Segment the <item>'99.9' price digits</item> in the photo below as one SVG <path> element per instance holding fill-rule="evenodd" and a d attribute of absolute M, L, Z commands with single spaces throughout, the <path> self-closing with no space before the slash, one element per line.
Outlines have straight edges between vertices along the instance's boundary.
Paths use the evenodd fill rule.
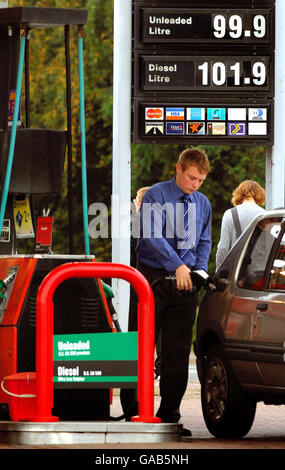
<path fill-rule="evenodd" d="M 213 34 L 215 38 L 224 39 L 227 34 L 233 39 L 238 39 L 244 36 L 246 38 L 254 37 L 255 38 L 261 39 L 265 37 L 267 30 L 266 23 L 266 19 L 264 15 L 257 15 L 253 16 L 252 20 L 252 24 L 250 28 L 245 27 L 243 17 L 239 15 L 232 15 L 228 17 L 220 14 L 213 17 Z"/>

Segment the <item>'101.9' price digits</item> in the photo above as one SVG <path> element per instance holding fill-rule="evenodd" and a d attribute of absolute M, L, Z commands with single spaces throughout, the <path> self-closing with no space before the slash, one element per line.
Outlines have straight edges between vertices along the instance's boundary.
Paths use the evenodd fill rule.
<path fill-rule="evenodd" d="M 224 86 L 230 78 L 231 82 L 231 85 L 236 86 L 249 85 L 262 86 L 266 84 L 266 65 L 262 62 L 258 61 L 250 64 L 249 76 L 245 76 L 245 72 L 243 69 L 243 64 L 240 62 L 236 62 L 231 65 L 227 65 L 223 62 L 218 61 L 216 62 L 210 62 L 206 61 L 197 67 L 201 74 L 198 73 L 198 78 L 200 74 L 200 78 L 201 82 L 197 84 L 200 85 L 207 86 L 211 84 L 215 86 Z"/>

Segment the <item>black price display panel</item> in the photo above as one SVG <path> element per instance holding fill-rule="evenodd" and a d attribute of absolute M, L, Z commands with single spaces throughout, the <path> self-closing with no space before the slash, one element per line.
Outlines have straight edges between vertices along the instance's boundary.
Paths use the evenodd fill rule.
<path fill-rule="evenodd" d="M 159 44 L 192 43 L 224 44 L 235 45 L 243 44 L 267 46 L 273 49 L 274 45 L 274 8 L 254 9 L 235 8 L 236 6 L 228 9 L 224 8 L 215 9 L 209 8 L 200 9 L 190 8 L 151 8 L 135 5 L 135 25 L 134 29 L 135 47 L 155 43 Z"/>
<path fill-rule="evenodd" d="M 186 140 L 194 145 L 203 144 L 213 145 L 218 144 L 238 144 L 261 145 L 273 143 L 273 100 L 265 100 L 261 102 L 250 101 L 234 103 L 218 103 L 214 104 L 210 101 L 202 103 L 154 103 L 136 100 L 135 105 L 135 113 L 139 117 L 133 135 L 133 143 L 178 143 Z"/>
<path fill-rule="evenodd" d="M 135 91 L 137 95 L 143 92 L 157 92 L 161 91 L 174 92 L 188 91 L 223 92 L 234 92 L 241 93 L 248 92 L 259 93 L 264 93 L 269 97 L 273 96 L 273 69 L 272 58 L 269 56 L 233 56 L 229 57 L 221 56 L 184 56 L 140 55 L 136 55 L 135 60 Z"/>

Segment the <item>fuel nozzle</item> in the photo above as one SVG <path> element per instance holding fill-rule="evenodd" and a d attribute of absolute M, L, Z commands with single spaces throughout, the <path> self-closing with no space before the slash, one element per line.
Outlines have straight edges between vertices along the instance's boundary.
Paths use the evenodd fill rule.
<path fill-rule="evenodd" d="M 7 289 L 7 286 L 5 282 L 6 281 L 0 280 L 0 302 L 4 301 L 5 297 L 5 293 Z"/>
<path fill-rule="evenodd" d="M 0 279 L 0 301 L 6 300 L 5 299 L 5 293 L 7 289 L 9 284 L 14 278 L 16 274 L 16 272 L 12 272 L 14 273 L 9 274 L 4 280 Z"/>
<path fill-rule="evenodd" d="M 193 284 L 193 288 L 191 292 L 187 290 L 178 290 L 176 287 L 176 279 L 175 275 L 170 275 L 165 278 L 174 282 L 175 282 L 176 294 L 177 295 L 188 295 L 194 292 L 198 292 L 203 286 L 206 289 L 211 289 L 212 284 L 211 283 L 211 279 L 209 275 L 206 271 L 202 270 L 194 270 L 189 274 L 191 274 L 192 284 Z"/>

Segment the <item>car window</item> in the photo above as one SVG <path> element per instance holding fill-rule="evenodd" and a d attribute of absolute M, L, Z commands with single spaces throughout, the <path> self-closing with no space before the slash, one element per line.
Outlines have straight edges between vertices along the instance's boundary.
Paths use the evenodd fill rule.
<path fill-rule="evenodd" d="M 265 280 L 266 268 L 271 250 L 273 245 L 280 233 L 282 220 L 281 218 L 265 218 L 258 223 L 249 241 L 247 248 L 241 267 L 238 277 L 238 286 L 248 289 L 257 290 L 263 290 L 265 287 Z"/>
<path fill-rule="evenodd" d="M 270 272 L 269 283 L 268 288 L 274 290 L 281 290 L 285 291 L 285 239 L 284 228 L 283 230 L 283 234 L 276 252 L 274 259 L 270 268 Z"/>

